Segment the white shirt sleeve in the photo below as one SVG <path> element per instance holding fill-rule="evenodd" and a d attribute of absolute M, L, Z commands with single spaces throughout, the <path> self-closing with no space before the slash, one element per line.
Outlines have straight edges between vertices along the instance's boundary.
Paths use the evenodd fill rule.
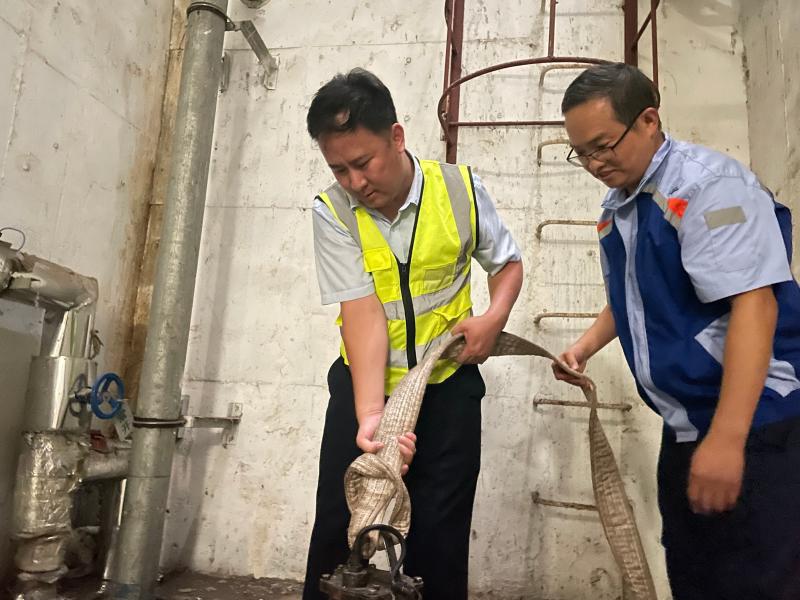
<path fill-rule="evenodd" d="M 478 223 L 478 243 L 473 256 L 485 271 L 490 275 L 494 275 L 498 272 L 509 262 L 522 260 L 522 254 L 511 234 L 500 218 L 492 200 L 479 177 L 473 174 L 474 189 L 475 193 Z"/>
<path fill-rule="evenodd" d="M 695 189 L 688 202 L 679 231 L 682 263 L 692 281 L 699 299 L 705 303 L 711 302 L 792 279 L 787 251 L 776 216 L 774 201 L 763 188 L 744 182 L 740 177 L 716 177 Z"/>
<path fill-rule="evenodd" d="M 317 198 L 312 209 L 316 267 L 322 305 L 337 303 L 369 296 L 375 292 L 372 276 L 364 270 L 362 251 L 353 237 L 335 218 L 325 204 Z"/>

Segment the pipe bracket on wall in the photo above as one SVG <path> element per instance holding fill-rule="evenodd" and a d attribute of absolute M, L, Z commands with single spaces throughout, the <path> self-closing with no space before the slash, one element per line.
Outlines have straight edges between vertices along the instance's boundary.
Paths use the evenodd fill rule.
<path fill-rule="evenodd" d="M 205 2 L 201 0 L 195 0 L 187 9 L 187 16 L 195 11 L 206 10 L 215 13 L 225 20 L 226 31 L 240 31 L 252 49 L 264 71 L 262 75 L 262 83 L 269 91 L 277 88 L 277 78 L 279 67 L 278 58 L 271 54 L 255 26 L 253 22 L 249 20 L 235 22 L 230 19 L 227 14 L 212 2 Z M 229 60 L 223 55 L 223 62 L 222 79 L 220 83 L 220 91 L 223 92 L 227 90 L 230 66 Z"/>
<path fill-rule="evenodd" d="M 271 54 L 252 21 L 243 21 L 235 22 L 233 29 L 237 31 L 241 31 L 246 40 L 255 54 L 260 64 L 264 70 L 263 77 L 263 85 L 269 90 L 274 90 L 277 86 L 277 79 L 279 68 L 278 57 Z"/>
<path fill-rule="evenodd" d="M 228 404 L 228 412 L 226 416 L 206 416 L 184 415 L 185 424 L 177 432 L 176 438 L 181 439 L 184 437 L 186 428 L 222 429 L 222 446 L 227 447 L 235 443 L 238 426 L 242 419 L 243 411 L 243 404 L 232 402 Z M 182 412 L 184 413 L 188 411 L 189 395 L 182 395 Z"/>

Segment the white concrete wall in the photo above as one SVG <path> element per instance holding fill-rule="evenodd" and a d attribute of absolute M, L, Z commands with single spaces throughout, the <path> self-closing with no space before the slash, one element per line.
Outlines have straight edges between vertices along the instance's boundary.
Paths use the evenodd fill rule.
<path fill-rule="evenodd" d="M 213 163 L 185 383 L 193 414 L 224 414 L 229 401 L 245 404 L 237 444 L 223 450 L 218 432 L 193 432 L 178 446 L 164 546 L 165 567 L 184 566 L 210 572 L 302 578 L 313 511 L 318 447 L 327 399 L 325 372 L 337 353 L 336 308 L 320 308 L 313 264 L 310 208 L 313 195 L 332 178 L 304 128 L 305 113 L 314 91 L 335 73 L 358 65 L 374 70 L 391 89 L 412 150 L 423 157 L 444 157 L 435 108 L 441 91 L 444 37 L 442 2 L 419 0 L 362 3 L 355 0 L 328 2 L 274 0 L 261 10 L 251 12 L 233 2 L 234 18 L 253 17 L 268 46 L 281 55 L 278 88 L 269 92 L 257 84 L 255 60 L 241 40 L 230 34 L 227 41 L 233 60 L 230 89 L 220 98 Z M 471 555 L 471 585 L 475 593 L 498 598 L 619 598 L 619 578 L 596 515 L 532 504 L 531 496 L 592 503 L 586 439 L 587 413 L 581 408 L 533 407 L 533 398 L 579 399 L 578 392 L 553 381 L 545 361 L 495 358 L 483 368 L 489 392 L 484 403 L 483 464 L 476 504 Z M 592 228 L 552 227 L 537 241 L 535 227 L 546 218 L 595 219 L 603 189 L 588 176 L 564 162 L 565 146 L 546 147 L 542 166 L 535 164 L 536 144 L 563 133 L 551 128 L 538 131 L 526 129 L 462 130 L 459 160 L 475 165 L 525 253 L 527 282 L 508 329 L 558 351 L 580 333 L 588 321 L 547 320 L 534 327 L 532 315 L 544 311 L 591 311 L 602 307 L 603 294 Z M 748 161 L 747 121 L 740 45 L 734 36 L 736 16 L 726 2 L 671 0 L 659 12 L 665 126 L 678 137 L 708 144 Z M 605 412 L 601 415 L 624 472 L 662 598 L 667 598 L 653 470 L 661 423 L 639 402 L 618 347 L 604 350 L 589 366 L 604 401 L 632 403 L 630 413 Z M 474 0 L 467 3 L 465 65 L 468 72 L 499 61 L 546 54 L 546 16 L 535 1 Z M 538 68 L 519 68 L 467 84 L 462 95 L 462 119 L 558 118 L 560 97 L 575 71 L 551 72 L 540 89 Z M 618 1 L 572 0 L 559 3 L 557 54 L 622 57 L 622 17 Z M 476 282 L 478 307 L 486 305 L 485 284 Z"/>
<path fill-rule="evenodd" d="M 0 3 L 0 225 L 18 227 L 28 234 L 25 250 L 99 279 L 100 291 L 97 326 L 106 345 L 99 359 L 101 369 L 118 370 L 131 318 L 132 288 L 136 276 L 158 132 L 172 1 L 88 3 L 77 0 L 6 0 Z M 7 539 L 17 447 L 30 356 L 37 353 L 41 318 L 40 312 L 0 300 L 0 501 L 0 578 L 10 562 Z M 2 239 L 17 242 L 10 232 Z"/>
<path fill-rule="evenodd" d="M 789 0 L 741 0 L 740 28 L 745 50 L 747 79 L 751 166 L 765 185 L 771 189 L 779 201 L 791 208 L 795 214 L 794 237 L 797 241 L 797 211 L 800 207 L 800 153 L 800 131 L 796 125 L 800 112 L 800 43 L 796 36 L 800 23 L 800 5 Z M 793 268 L 798 275 L 798 248 L 795 242 Z"/>

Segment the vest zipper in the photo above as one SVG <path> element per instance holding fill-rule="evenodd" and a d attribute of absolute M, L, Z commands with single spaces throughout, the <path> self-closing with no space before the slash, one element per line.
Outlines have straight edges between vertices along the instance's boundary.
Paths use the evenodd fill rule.
<path fill-rule="evenodd" d="M 406 327 L 406 349 L 408 368 L 409 370 L 417 365 L 416 346 L 415 347 L 416 335 L 416 329 L 415 316 L 413 308 L 413 300 L 410 289 L 410 268 L 416 233 L 422 205 L 425 182 L 424 176 L 420 187 L 419 196 L 415 218 L 410 241 L 407 259 L 405 263 L 401 263 L 395 254 L 395 259 L 398 264 L 400 278 L 401 296 L 403 303 Z M 413 158 L 407 151 L 407 154 L 413 165 Z"/>
<path fill-rule="evenodd" d="M 401 294 L 404 308 L 406 328 L 407 360 L 409 369 L 413 368 L 417 364 L 417 360 L 415 344 L 415 334 L 416 330 L 415 323 L 415 316 L 413 308 L 413 299 L 411 294 L 409 281 L 410 269 L 410 259 L 408 263 L 402 263 L 398 261 L 400 280 Z"/>

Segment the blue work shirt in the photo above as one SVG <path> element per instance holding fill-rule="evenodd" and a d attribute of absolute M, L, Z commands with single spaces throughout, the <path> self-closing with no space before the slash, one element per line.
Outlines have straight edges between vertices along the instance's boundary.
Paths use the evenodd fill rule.
<path fill-rule="evenodd" d="M 779 311 L 768 375 L 752 424 L 753 428 L 800 415 L 800 290 L 790 271 L 791 241 L 791 217 L 788 208 L 778 204 L 750 170 L 728 156 L 697 145 L 673 140 L 667 136 L 634 193 L 629 196 L 621 189 L 610 189 L 603 203 L 603 212 L 598 224 L 602 266 L 608 299 L 623 350 L 643 400 L 662 416 L 678 441 L 696 441 L 707 432 L 720 395 L 723 354 L 731 307 L 730 296 L 772 285 Z"/>

